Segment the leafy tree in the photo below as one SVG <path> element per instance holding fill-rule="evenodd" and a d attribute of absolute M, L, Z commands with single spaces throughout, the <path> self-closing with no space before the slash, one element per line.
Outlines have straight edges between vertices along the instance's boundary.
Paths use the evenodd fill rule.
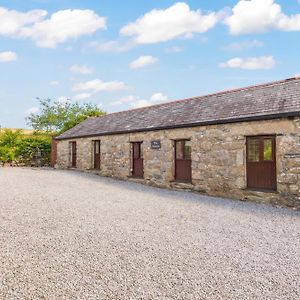
<path fill-rule="evenodd" d="M 54 101 L 54 102 L 50 99 L 40 99 L 38 98 L 40 106 L 39 113 L 31 113 L 27 118 L 27 123 L 36 130 L 39 131 L 56 132 L 61 133 L 71 128 L 80 123 L 89 117 L 95 117 L 100 116 L 105 114 L 99 107 L 95 105 L 90 103 L 82 104 L 68 100 L 64 102 Z"/>

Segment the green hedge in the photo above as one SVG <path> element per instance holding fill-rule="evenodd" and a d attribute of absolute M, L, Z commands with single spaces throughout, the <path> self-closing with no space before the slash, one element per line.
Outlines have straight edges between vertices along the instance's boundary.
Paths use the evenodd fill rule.
<path fill-rule="evenodd" d="M 51 148 L 51 136 L 46 134 L 35 134 L 35 133 L 28 135 L 23 134 L 22 131 L 3 130 L 5 131 L 0 134 L 0 163 L 3 165 L 7 163 L 11 164 L 22 165 L 49 165 L 50 160 Z"/>

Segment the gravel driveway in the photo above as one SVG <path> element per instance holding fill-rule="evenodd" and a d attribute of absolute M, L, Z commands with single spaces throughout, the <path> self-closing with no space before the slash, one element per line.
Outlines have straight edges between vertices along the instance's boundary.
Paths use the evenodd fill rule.
<path fill-rule="evenodd" d="M 65 171 L 0 168 L 0 299 L 81 299 L 194 299 L 300 299 L 300 212 L 250 203 L 212 198 L 192 193 L 164 190 L 72 171 Z"/>

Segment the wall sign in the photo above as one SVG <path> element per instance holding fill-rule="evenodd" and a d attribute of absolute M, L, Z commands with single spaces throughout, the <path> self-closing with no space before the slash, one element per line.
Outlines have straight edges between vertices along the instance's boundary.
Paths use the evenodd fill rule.
<path fill-rule="evenodd" d="M 156 149 L 157 150 L 161 149 L 161 141 L 157 140 L 158 141 L 151 141 L 151 149 Z"/>
<path fill-rule="evenodd" d="M 300 153 L 288 153 L 283 156 L 286 158 L 300 158 Z"/>

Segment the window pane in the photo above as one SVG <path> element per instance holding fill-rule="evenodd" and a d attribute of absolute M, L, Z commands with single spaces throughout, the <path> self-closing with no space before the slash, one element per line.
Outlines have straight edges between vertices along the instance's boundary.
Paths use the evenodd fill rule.
<path fill-rule="evenodd" d="M 249 138 L 248 141 L 248 161 L 253 162 L 257 162 L 259 161 L 259 157 L 260 139 L 258 138 Z"/>
<path fill-rule="evenodd" d="M 264 153 L 263 151 L 264 156 L 264 160 L 267 161 L 271 161 L 273 158 L 272 139 L 264 139 Z"/>
<path fill-rule="evenodd" d="M 185 141 L 185 159 L 191 159 L 191 142 L 189 141 Z"/>
<path fill-rule="evenodd" d="M 139 152 L 140 150 L 139 156 L 140 154 L 140 158 L 143 158 L 143 143 L 138 144 L 140 145 Z"/>
<path fill-rule="evenodd" d="M 95 144 L 96 142 L 96 154 L 99 154 L 100 152 L 100 141 L 96 141 Z"/>
<path fill-rule="evenodd" d="M 177 141 L 175 142 L 176 144 L 176 159 L 183 159 L 183 153 L 182 149 L 183 151 L 182 145 L 182 141 Z"/>

